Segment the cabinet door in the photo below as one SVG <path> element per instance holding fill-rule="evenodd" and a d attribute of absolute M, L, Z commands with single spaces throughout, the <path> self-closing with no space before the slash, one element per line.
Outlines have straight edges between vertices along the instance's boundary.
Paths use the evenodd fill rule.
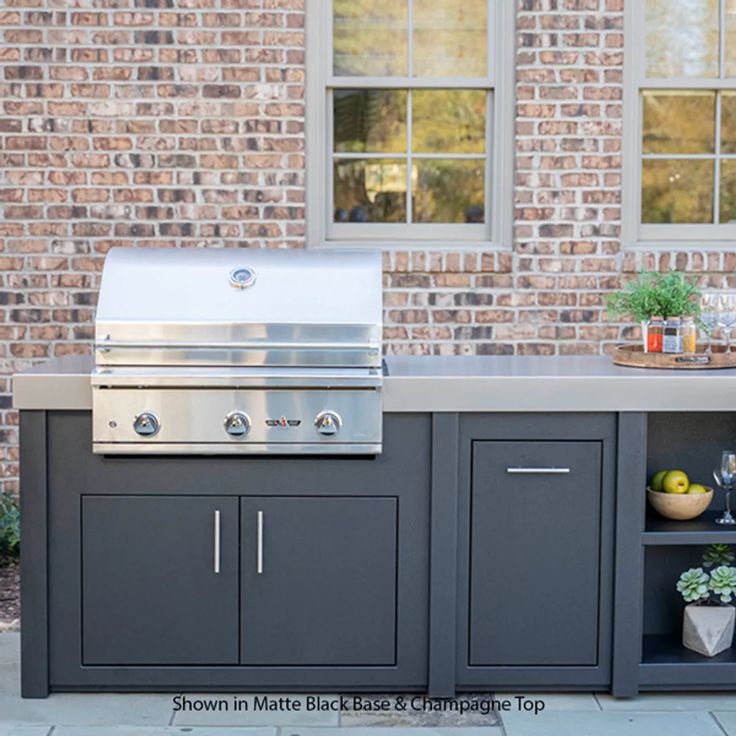
<path fill-rule="evenodd" d="M 182 496 L 85 496 L 82 501 L 83 663 L 89 665 L 175 665 L 236 664 L 238 660 L 238 498 Z"/>
<path fill-rule="evenodd" d="M 601 462 L 600 442 L 513 442 L 491 441 L 474 443 L 472 477 L 472 517 L 470 597 L 470 665 L 596 665 L 598 648 Z"/>
<path fill-rule="evenodd" d="M 249 497 L 242 500 L 243 558 L 242 612 L 242 663 L 252 665 L 295 666 L 328 666 L 395 665 L 396 651 L 397 500 L 389 497 Z"/>

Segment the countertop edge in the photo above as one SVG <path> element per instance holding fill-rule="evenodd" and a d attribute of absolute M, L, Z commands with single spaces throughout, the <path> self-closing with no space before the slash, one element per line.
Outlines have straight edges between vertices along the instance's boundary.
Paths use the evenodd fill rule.
<path fill-rule="evenodd" d="M 709 376 L 715 380 L 705 380 L 702 375 L 694 380 L 691 374 L 656 376 L 650 372 L 633 375 L 551 375 L 387 376 L 384 380 L 383 409 L 388 413 L 443 412 L 634 412 L 661 411 L 736 411 L 736 371 L 726 376 L 713 373 Z M 22 372 L 13 376 L 12 407 L 17 410 L 68 410 L 89 411 L 92 407 L 92 389 L 88 372 Z M 723 380 L 734 381 L 733 391 L 724 391 Z"/>

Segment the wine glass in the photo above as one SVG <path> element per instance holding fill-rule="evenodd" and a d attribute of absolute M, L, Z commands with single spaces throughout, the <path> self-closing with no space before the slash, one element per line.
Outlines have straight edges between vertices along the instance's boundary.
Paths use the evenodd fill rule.
<path fill-rule="evenodd" d="M 725 490 L 726 494 L 726 508 L 722 516 L 716 519 L 716 523 L 726 525 L 731 525 L 736 524 L 736 520 L 731 513 L 730 496 L 736 476 L 736 452 L 729 450 L 724 450 L 722 453 L 721 464 L 719 469 L 713 471 L 713 475 L 717 485 Z"/>
<path fill-rule="evenodd" d="M 719 298 L 719 304 L 718 323 L 723 330 L 724 335 L 725 351 L 730 353 L 731 347 L 731 334 L 735 323 L 736 325 L 736 295 L 728 293 L 722 293 Z"/>
<path fill-rule="evenodd" d="M 713 331 L 718 323 L 718 316 L 719 308 L 717 295 L 712 293 L 703 294 L 701 305 L 700 321 L 708 342 L 706 350 L 706 353 L 712 353 L 712 341 Z"/>

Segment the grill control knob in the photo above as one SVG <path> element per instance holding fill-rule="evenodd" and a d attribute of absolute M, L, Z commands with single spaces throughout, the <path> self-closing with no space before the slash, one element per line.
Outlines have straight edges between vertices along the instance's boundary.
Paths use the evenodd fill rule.
<path fill-rule="evenodd" d="M 315 419 L 315 428 L 320 435 L 327 437 L 336 435 L 339 431 L 342 424 L 341 418 L 336 412 L 330 411 L 324 411 L 317 415 Z"/>
<path fill-rule="evenodd" d="M 245 413 L 238 411 L 234 411 L 226 416 L 224 424 L 225 430 L 230 437 L 241 438 L 247 435 L 251 427 L 251 423 L 250 419 Z"/>
<path fill-rule="evenodd" d="M 133 425 L 134 430 L 138 435 L 146 437 L 151 437 L 157 434 L 160 429 L 161 425 L 159 418 L 153 412 L 145 411 L 136 416 Z"/>

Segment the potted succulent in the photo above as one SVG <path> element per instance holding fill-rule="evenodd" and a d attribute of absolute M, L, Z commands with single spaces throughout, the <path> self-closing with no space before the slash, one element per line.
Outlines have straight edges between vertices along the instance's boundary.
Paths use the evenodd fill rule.
<path fill-rule="evenodd" d="M 647 344 L 647 324 L 654 316 L 666 319 L 673 317 L 698 317 L 700 313 L 700 294 L 697 278 L 691 278 L 679 273 L 662 274 L 649 271 L 642 271 L 637 274 L 637 280 L 630 283 L 622 290 L 606 296 L 606 304 L 609 317 L 614 319 L 629 318 L 641 323 L 645 351 Z"/>
<path fill-rule="evenodd" d="M 731 603 L 736 593 L 736 568 L 730 564 L 734 561 L 734 555 L 727 545 L 711 545 L 704 554 L 702 567 L 688 569 L 680 575 L 676 588 L 687 604 L 684 610 L 683 627 L 683 646 L 710 658 L 732 646 L 736 611 Z M 711 569 L 708 573 L 705 568 Z"/>

